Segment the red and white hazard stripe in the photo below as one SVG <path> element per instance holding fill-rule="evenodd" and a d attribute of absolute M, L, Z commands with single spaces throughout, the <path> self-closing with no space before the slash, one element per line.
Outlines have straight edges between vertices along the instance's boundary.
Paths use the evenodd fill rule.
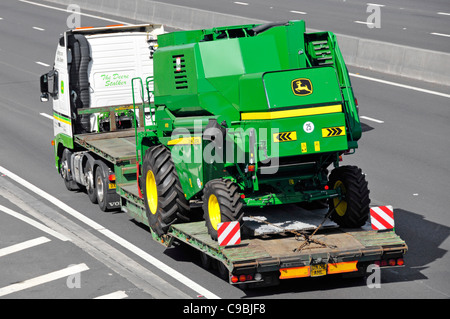
<path fill-rule="evenodd" d="M 391 206 L 381 206 L 377 207 L 371 207 L 370 210 L 372 229 L 377 230 L 381 230 L 390 229 L 394 228 L 395 225 L 394 220 L 393 207 Z"/>
<path fill-rule="evenodd" d="M 241 242 L 240 229 L 240 225 L 238 221 L 234 221 L 232 222 L 227 222 L 219 223 L 218 226 L 218 242 L 220 246 L 224 246 L 235 245 L 239 244 Z"/>

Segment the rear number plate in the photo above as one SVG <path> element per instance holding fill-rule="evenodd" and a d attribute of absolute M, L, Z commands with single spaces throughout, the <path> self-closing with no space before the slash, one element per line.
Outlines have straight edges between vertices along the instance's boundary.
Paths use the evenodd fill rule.
<path fill-rule="evenodd" d="M 315 265 L 311 265 L 311 277 L 323 276 L 326 275 L 326 264 L 319 264 Z"/>

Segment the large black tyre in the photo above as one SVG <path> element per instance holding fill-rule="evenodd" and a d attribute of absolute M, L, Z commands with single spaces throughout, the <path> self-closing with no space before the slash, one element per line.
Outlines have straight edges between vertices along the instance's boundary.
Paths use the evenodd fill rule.
<path fill-rule="evenodd" d="M 95 182 L 96 196 L 98 203 L 98 205 L 102 211 L 106 212 L 120 209 L 120 196 L 116 193 L 115 189 L 110 189 L 109 184 L 110 184 L 109 179 L 110 169 L 106 164 L 101 161 L 96 161 L 97 165 L 98 164 L 95 170 Z"/>
<path fill-rule="evenodd" d="M 86 187 L 86 191 L 88 196 L 90 200 L 93 204 L 97 204 L 98 202 L 97 195 L 97 191 L 95 187 L 95 172 L 93 168 L 93 165 L 88 159 L 84 165 L 84 172 L 87 183 Z"/>
<path fill-rule="evenodd" d="M 329 210 L 334 210 L 331 215 L 330 218 L 337 223 L 340 227 L 349 228 L 357 228 L 363 226 L 368 219 L 370 210 L 369 206 L 370 202 L 368 184 L 360 168 L 353 166 L 341 166 L 333 170 L 330 175 L 328 184 L 331 189 L 340 189 L 342 196 L 341 198 L 332 198 L 329 202 Z"/>
<path fill-rule="evenodd" d="M 244 213 L 243 210 L 243 203 L 240 197 L 240 190 L 239 186 L 230 180 L 226 179 L 216 179 L 208 182 L 205 186 L 203 194 L 203 205 L 204 217 L 209 234 L 213 240 L 217 240 L 218 236 L 217 232 L 218 228 L 218 224 L 222 222 L 237 221 L 241 222 Z"/>
<path fill-rule="evenodd" d="M 143 173 L 141 183 L 143 187 L 143 193 L 146 212 L 151 229 L 160 236 L 167 233 L 168 229 L 171 224 L 189 222 L 189 204 L 185 198 L 170 152 L 164 145 L 157 145 L 148 149 L 145 154 L 143 161 L 142 170 Z"/>

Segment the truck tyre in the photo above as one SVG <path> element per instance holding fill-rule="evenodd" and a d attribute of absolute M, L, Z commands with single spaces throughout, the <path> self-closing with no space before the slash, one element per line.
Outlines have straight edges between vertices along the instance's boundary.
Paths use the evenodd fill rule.
<path fill-rule="evenodd" d="M 369 206 L 370 202 L 368 184 L 361 169 L 355 166 L 341 166 L 333 170 L 330 175 L 328 184 L 331 189 L 340 189 L 342 197 L 332 198 L 329 202 L 329 209 L 334 210 L 331 215 L 330 218 L 337 223 L 340 227 L 349 228 L 357 228 L 363 226 L 368 219 L 370 207 Z"/>
<path fill-rule="evenodd" d="M 243 204 L 240 197 L 240 190 L 239 186 L 230 180 L 226 179 L 216 179 L 210 181 L 205 185 L 203 197 L 203 204 L 204 218 L 209 234 L 213 240 L 217 240 L 218 236 L 217 232 L 219 223 L 223 222 L 236 221 L 240 222 L 243 216 Z"/>
<path fill-rule="evenodd" d="M 73 191 L 78 190 L 80 189 L 79 185 L 72 179 L 70 169 L 70 161 L 71 151 L 67 149 L 64 149 L 61 159 L 60 164 L 60 174 L 64 181 L 66 187 L 69 191 Z"/>
<path fill-rule="evenodd" d="M 84 172 L 86 179 L 87 184 L 86 185 L 86 191 L 88 196 L 90 200 L 93 204 L 97 204 L 98 202 L 97 195 L 97 191 L 95 187 L 95 172 L 94 172 L 92 163 L 90 161 L 86 161 L 84 168 Z"/>
<path fill-rule="evenodd" d="M 118 194 L 114 191 L 109 191 L 109 169 L 107 165 L 100 161 L 95 161 L 99 163 L 96 168 L 95 173 L 95 183 L 96 195 L 100 209 L 104 212 L 114 210 L 120 208 L 120 198 Z"/>
<path fill-rule="evenodd" d="M 141 183 L 143 186 L 143 193 L 146 212 L 151 229 L 160 237 L 167 232 L 171 224 L 189 222 L 189 204 L 185 198 L 170 152 L 164 145 L 158 145 L 152 147 L 146 151 L 143 161 L 142 170 L 143 174 Z"/>

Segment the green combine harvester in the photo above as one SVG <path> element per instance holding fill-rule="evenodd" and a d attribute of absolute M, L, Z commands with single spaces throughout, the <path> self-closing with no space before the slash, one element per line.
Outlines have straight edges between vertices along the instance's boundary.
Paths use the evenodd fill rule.
<path fill-rule="evenodd" d="M 364 275 L 370 264 L 401 267 L 408 246 L 391 230 L 367 229 L 370 202 L 367 182 L 361 170 L 354 166 L 340 166 L 342 155 L 354 153 L 362 132 L 356 103 L 348 73 L 334 35 L 330 32 L 306 33 L 304 20 L 258 25 L 245 25 L 166 33 L 161 25 L 133 25 L 75 29 L 66 31 L 58 42 L 53 70 L 41 76 L 41 101 L 53 100 L 55 166 L 69 190 L 81 190 L 104 211 L 121 209 L 137 221 L 149 226 L 153 238 L 168 247 L 175 241 L 190 245 L 200 252 L 202 265 L 207 268 L 216 261 L 219 273 L 232 284 L 249 284 L 256 287 L 274 285 L 285 279 L 343 273 Z M 226 221 L 241 228 L 243 234 L 230 246 L 224 247 L 221 230 Z M 328 209 L 302 210 L 297 203 L 327 204 Z M 258 231 L 267 222 L 282 228 L 269 234 Z M 278 226 L 293 220 L 305 223 L 293 230 Z M 268 217 L 261 223 L 253 214 L 265 211 Z M 324 225 L 329 216 L 333 221 L 331 226 Z M 312 216 L 317 220 L 311 224 L 306 220 Z M 281 222 L 273 223 L 274 216 Z"/>
<path fill-rule="evenodd" d="M 360 169 L 353 166 L 339 166 L 340 155 L 354 152 L 361 134 L 358 112 L 348 73 L 334 35 L 329 32 L 306 33 L 304 20 L 260 25 L 249 25 L 170 33 L 158 36 L 158 48 L 154 54 L 154 121 L 138 137 L 138 149 L 142 155 L 140 181 L 150 226 L 159 235 L 163 235 L 171 224 L 190 220 L 189 200 L 201 200 L 208 232 L 213 238 L 217 238 L 218 223 L 228 221 L 241 221 L 246 207 L 318 201 L 329 199 L 332 219 L 343 227 L 361 227 L 368 218 L 370 199 L 366 181 Z M 328 177 L 330 165 L 335 167 Z"/>

